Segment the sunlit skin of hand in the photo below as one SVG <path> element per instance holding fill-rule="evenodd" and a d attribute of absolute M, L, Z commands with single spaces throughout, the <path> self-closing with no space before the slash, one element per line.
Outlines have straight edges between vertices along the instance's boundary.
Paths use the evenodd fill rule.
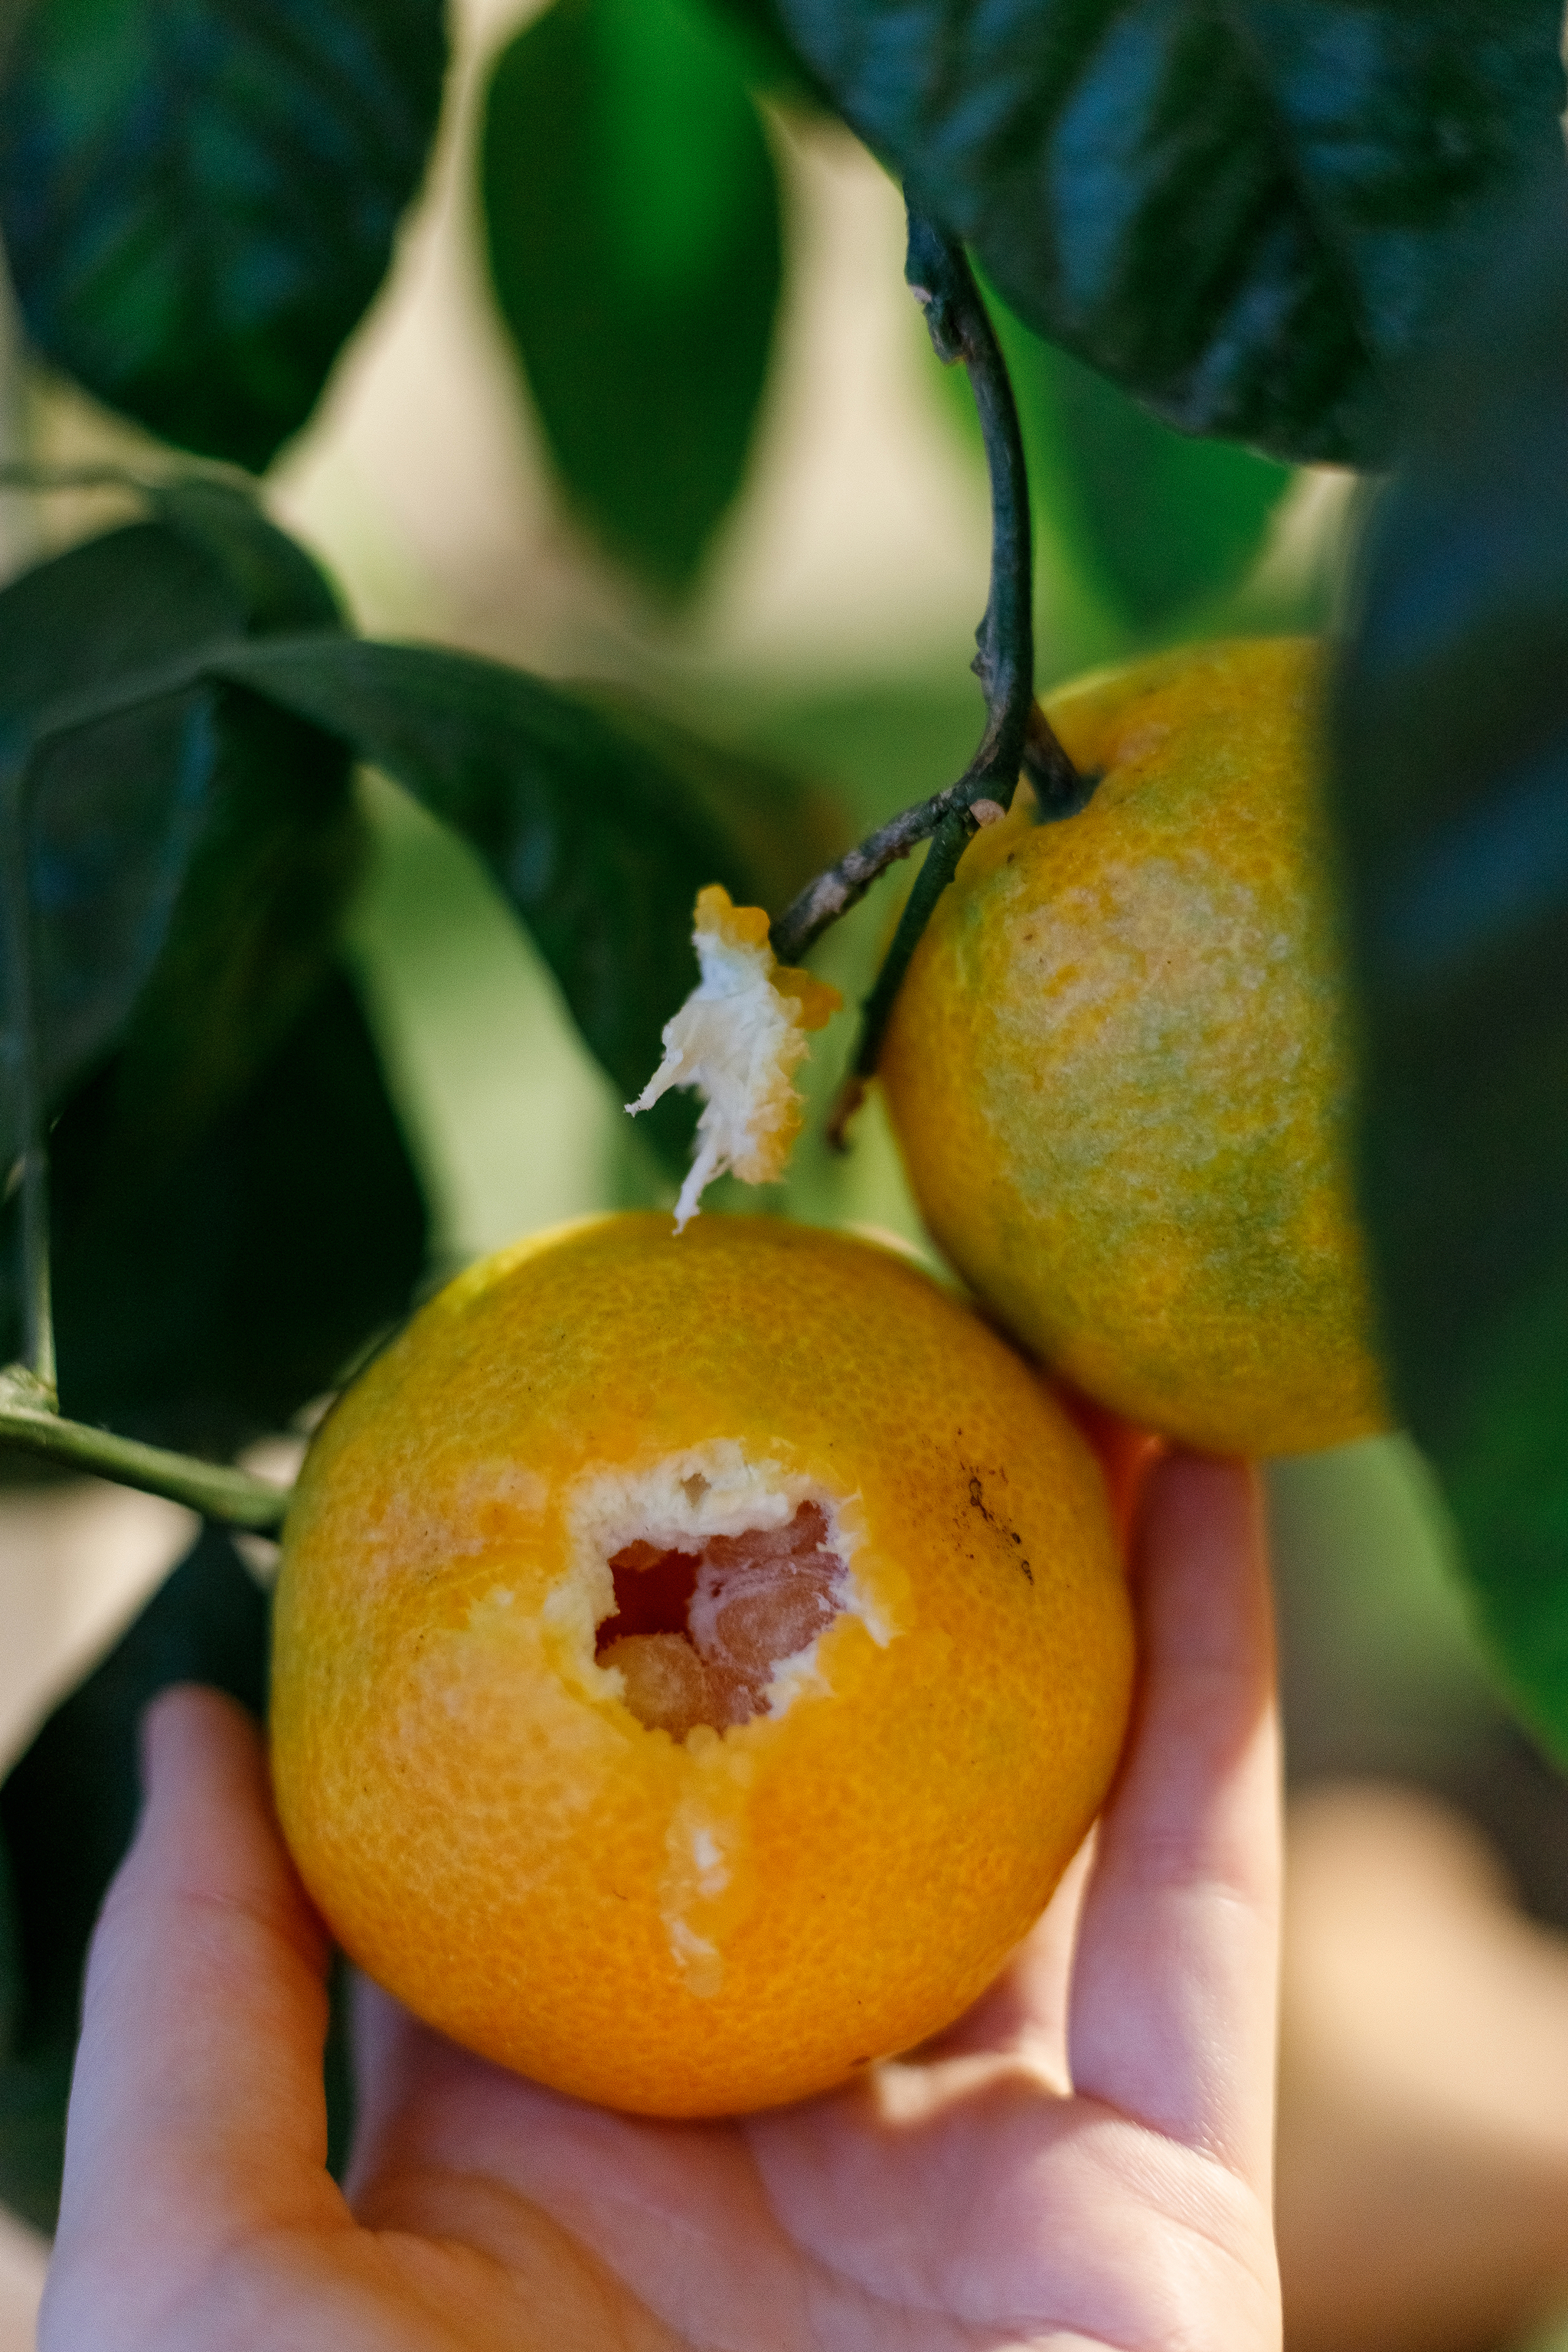
<path fill-rule="evenodd" d="M 595 2110 L 498 2071 L 433 2035 L 371 1987 L 362 1990 L 360 2137 L 346 2196 L 324 2171 L 325 1940 L 277 1837 L 257 1733 L 227 1700 L 186 1689 L 149 1711 L 144 1818 L 97 1931 L 70 2110 L 61 2225 L 40 2319 L 40 2352 L 893 2352 L 1274 2351 L 1281 2333 L 1269 2210 L 1279 1873 L 1279 1770 L 1269 1607 L 1254 1482 L 1237 1465 L 1172 1459 L 1150 1480 L 1136 1570 L 1145 1668 L 1132 1742 L 1097 1839 L 1004 1979 L 942 2042 L 837 2095 L 732 2123 L 658 2124 Z"/>

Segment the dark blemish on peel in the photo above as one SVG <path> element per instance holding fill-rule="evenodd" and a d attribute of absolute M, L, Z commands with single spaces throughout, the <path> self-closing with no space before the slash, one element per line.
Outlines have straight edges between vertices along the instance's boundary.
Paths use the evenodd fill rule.
<path fill-rule="evenodd" d="M 969 1504 L 991 1526 L 1005 1536 L 1021 1551 L 1022 1538 L 1018 1532 L 1002 1523 L 985 1503 L 984 1484 L 981 1475 L 975 1471 L 969 1471 Z M 1026 1559 L 1020 1558 L 1018 1564 L 1032 1588 L 1034 1582 L 1031 1565 Z M 1004 1482 L 1007 1483 L 1005 1470 L 999 1473 Z"/>

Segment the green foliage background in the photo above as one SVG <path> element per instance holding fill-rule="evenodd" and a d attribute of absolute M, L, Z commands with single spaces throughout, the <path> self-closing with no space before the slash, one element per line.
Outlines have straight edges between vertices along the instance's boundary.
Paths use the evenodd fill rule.
<path fill-rule="evenodd" d="M 1568 793 L 1562 639 L 1568 257 L 1556 10 L 1535 0 L 1315 0 L 1223 16 L 1192 0 L 1138 13 L 1095 0 L 558 0 L 502 37 L 452 98 L 439 0 L 29 0 L 0 41 L 0 213 L 33 418 L 68 415 L 100 503 L 38 471 L 6 504 L 35 555 L 0 592 L 0 802 L 6 814 L 5 1154 L 24 1143 L 26 1060 L 53 1129 L 54 1269 L 65 1411 L 217 1457 L 298 1419 L 450 1266 L 515 1223 L 671 1194 L 690 1125 L 680 1104 L 632 1131 L 621 1116 L 690 976 L 690 900 L 712 878 L 774 909 L 853 836 L 961 772 L 982 719 L 957 630 L 939 664 L 839 661 L 814 677 L 713 662 L 712 604 L 754 517 L 806 307 L 806 179 L 840 166 L 852 128 L 981 263 L 1020 405 L 1036 518 L 1041 675 L 1202 632 L 1344 625 L 1334 779 L 1366 1043 L 1361 1170 L 1395 1388 L 1458 1516 L 1492 1654 L 1536 1727 L 1568 1753 L 1568 1492 L 1563 1484 Z M 537 675 L 484 656 L 530 635 L 476 592 L 467 632 L 414 587 L 424 643 L 374 637 L 276 513 L 353 375 L 426 176 L 458 172 L 467 259 L 519 437 L 541 452 L 551 520 L 535 532 Z M 81 1948 L 132 1814 L 130 1723 L 161 1681 L 195 1672 L 261 1700 L 267 1611 L 227 1538 L 209 1533 L 17 1760 L 0 1796 L 0 2193 L 38 2221 L 52 2210 Z M 889 1226 L 924 1244 L 876 1108 L 847 1162 L 827 1153 L 819 1116 L 849 1041 L 814 1060 L 814 1120 L 785 1186 L 726 1208 Z M 978 521 L 984 477 L 966 386 L 922 352 L 910 310 L 907 398 Z M 1301 465 L 1398 466 L 1348 593 L 1332 487 Z M 854 998 L 868 984 L 889 918 L 870 901 L 825 943 L 821 967 Z M 14 1195 L 0 1241 L 0 1314 L 15 1355 L 23 1323 Z M 538 625 L 552 582 L 571 586 L 577 624 Z M 1403 1519 L 1408 1556 L 1433 1557 L 1427 1504 Z M 413 413 L 398 462 L 417 469 L 429 424 Z M 1307 1488 L 1280 1474 L 1281 1526 Z"/>

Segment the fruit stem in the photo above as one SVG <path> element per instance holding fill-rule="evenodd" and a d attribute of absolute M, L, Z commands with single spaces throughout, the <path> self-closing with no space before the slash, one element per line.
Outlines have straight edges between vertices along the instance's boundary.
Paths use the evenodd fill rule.
<path fill-rule="evenodd" d="M 973 832 L 1010 806 L 1020 769 L 1026 766 L 1047 803 L 1077 794 L 1081 782 L 1034 697 L 1031 526 L 1026 471 L 1016 409 L 1001 350 L 962 245 L 910 204 L 906 278 L 922 309 L 937 355 L 966 365 L 979 413 L 990 478 L 994 533 L 990 590 L 973 665 L 986 698 L 986 726 L 973 757 L 960 781 L 884 824 L 805 887 L 772 927 L 772 945 L 782 961 L 796 965 L 817 938 L 858 900 L 888 866 L 928 838 L 933 843 L 866 1004 L 851 1081 L 869 1076 L 876 1065 L 888 1013 L 931 910 Z"/>
<path fill-rule="evenodd" d="M 263 1533 L 275 1533 L 281 1524 L 289 1501 L 289 1490 L 239 1470 L 145 1444 L 61 1417 L 51 1397 L 26 1366 L 14 1365 L 0 1370 L 0 1444 L 48 1456 L 86 1472 L 184 1504 L 211 1519 Z"/>

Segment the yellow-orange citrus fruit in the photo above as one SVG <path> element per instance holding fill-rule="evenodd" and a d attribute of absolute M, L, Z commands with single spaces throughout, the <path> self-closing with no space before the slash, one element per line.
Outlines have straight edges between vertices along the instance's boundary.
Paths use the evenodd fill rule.
<path fill-rule="evenodd" d="M 593 2101 L 671 2116 L 737 2112 L 815 2093 L 939 2030 L 979 1994 L 1038 1913 L 1101 1801 L 1123 1738 L 1132 1661 L 1129 1613 L 1100 1469 L 1034 1370 L 914 1265 L 869 1243 L 762 1220 L 705 1217 L 678 1241 L 666 1217 L 622 1214 L 522 1243 L 466 1273 L 424 1310 L 335 1406 L 313 1443 L 289 1512 L 276 1604 L 271 1749 L 279 1819 L 307 1886 L 350 1955 L 423 2017 L 490 2058 Z"/>
<path fill-rule="evenodd" d="M 1047 823 L 1026 784 L 1007 818 L 975 836 L 935 911 L 894 1005 L 879 1067 L 913 1187 L 933 1235 L 983 1300 L 1032 1351 L 1125 1417 L 1212 1451 L 1273 1454 L 1331 1445 L 1387 1426 L 1364 1255 L 1351 1194 L 1346 1007 L 1316 752 L 1323 657 L 1310 640 L 1261 640 L 1182 650 L 1087 679 L 1051 698 L 1047 715 L 1081 774 L 1100 781 L 1079 813 Z"/>

